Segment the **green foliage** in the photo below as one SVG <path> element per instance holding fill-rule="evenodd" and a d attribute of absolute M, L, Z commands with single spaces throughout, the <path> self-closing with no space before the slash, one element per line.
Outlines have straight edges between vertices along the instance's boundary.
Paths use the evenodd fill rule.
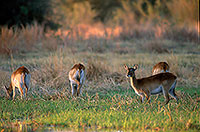
<path fill-rule="evenodd" d="M 16 125 L 21 122 L 34 125 L 34 124 L 38 124 L 44 125 L 40 127 L 52 125 L 51 126 L 58 126 L 67 128 L 69 127 L 73 127 L 73 129 L 81 129 L 90 127 L 92 129 L 100 129 L 123 130 L 155 130 L 157 129 L 163 131 L 174 130 L 178 131 L 193 130 L 200 130 L 199 113 L 200 108 L 198 104 L 194 99 L 195 97 L 194 95 L 190 96 L 186 93 L 184 98 L 180 99 L 179 104 L 176 104 L 173 100 L 167 105 L 163 105 L 159 103 L 163 101 L 162 96 L 157 99 L 153 98 L 151 104 L 146 103 L 142 104 L 138 102 L 137 94 L 136 96 L 131 88 L 128 91 L 121 89 L 121 92 L 116 93 L 110 90 L 106 92 L 109 94 L 101 95 L 96 94 L 96 96 L 84 95 L 81 98 L 71 99 L 72 98 L 55 100 L 54 101 L 48 100 L 40 100 L 36 99 L 26 100 L 18 100 L 12 101 L 1 99 L 0 100 L 1 105 L 0 108 L 3 111 L 0 115 L 2 128 L 10 127 L 7 123 L 9 122 Z M 194 88 L 189 90 L 195 90 Z M 20 122 L 16 122 L 17 119 Z M 185 89 L 181 88 L 183 90 Z"/>
<path fill-rule="evenodd" d="M 92 10 L 93 8 L 96 12 L 97 13 L 94 19 L 99 20 L 103 22 L 105 22 L 109 20 L 110 19 L 112 19 L 113 13 L 116 9 L 117 8 L 121 7 L 121 1 L 119 0 L 90 0 L 90 3 L 92 7 Z"/>
<path fill-rule="evenodd" d="M 70 0 L 72 1 L 61 0 L 61 5 L 71 9 L 71 11 L 77 10 L 73 7 L 75 3 L 76 4 L 79 4 L 87 2 L 90 4 L 90 8 L 86 8 L 89 10 L 93 10 L 95 11 L 95 15 L 92 19 L 107 23 L 106 22 L 109 20 L 113 21 L 113 17 L 119 16 L 120 14 L 119 10 L 123 12 L 128 16 L 130 15 L 135 16 L 134 19 L 139 22 L 143 23 L 146 21 L 157 21 L 164 18 L 167 19 L 171 19 L 171 20 L 176 22 L 176 21 L 184 23 L 183 20 L 195 21 L 197 20 L 198 10 L 198 5 L 197 7 L 198 0 L 191 0 L 193 1 L 185 0 L 175 0 L 171 1 L 163 0 L 128 0 L 124 1 L 116 0 L 115 1 L 111 0 L 94 0 L 84 1 Z M 129 19 L 129 17 L 123 16 L 127 19 Z M 190 15 L 190 14 L 194 14 L 195 15 Z M 69 10 L 68 13 L 70 13 Z"/>
<path fill-rule="evenodd" d="M 11 0 L 7 0 L 5 1 L 1 1 L 0 4 L 0 13 L 1 11 L 0 18 L 1 18 L 0 25 L 6 25 L 9 27 L 16 25 L 20 27 L 23 25 L 24 26 L 26 26 L 28 24 L 33 24 L 35 21 L 40 24 L 46 23 L 44 24 L 53 24 L 53 20 L 49 20 L 48 16 L 53 15 L 52 8 L 52 4 L 51 0 L 32 0 L 34 1 L 28 0 L 14 0 L 16 1 Z"/>
<path fill-rule="evenodd" d="M 64 28 L 69 29 L 67 28 L 72 28 L 77 25 L 81 23 L 82 24 L 92 24 L 93 22 L 93 18 L 94 18 L 96 14 L 95 11 L 93 11 L 89 2 L 87 1 L 81 2 L 77 1 L 73 2 L 74 1 L 68 1 L 64 0 L 60 2 L 58 2 L 59 4 L 56 8 L 57 11 L 61 12 L 61 13 L 63 17 L 60 22 Z"/>
<path fill-rule="evenodd" d="M 193 22 L 197 22 L 199 13 L 197 12 L 199 12 L 199 8 L 198 3 L 199 5 L 199 0 L 176 0 L 166 3 L 167 5 L 167 9 L 168 7 L 171 16 L 171 20 L 178 25 L 181 24 L 188 25 L 195 24 L 193 25 L 197 24 Z"/>
<path fill-rule="evenodd" d="M 37 21 L 40 25 L 44 23 L 49 26 L 55 29 L 61 25 L 65 28 L 73 27 L 78 24 L 92 24 L 95 22 L 102 22 L 111 26 L 117 26 L 122 25 L 128 29 L 132 27 L 137 24 L 145 24 L 150 23 L 154 25 L 159 25 L 160 21 L 167 20 L 171 23 L 173 23 L 176 25 L 186 25 L 190 26 L 197 21 L 198 13 L 198 0 L 148 0 L 128 0 L 124 1 L 118 0 L 63 0 L 54 1 L 50 0 L 35 0 L 33 1 L 17 0 L 13 2 L 12 0 L 8 0 L 6 1 L 0 1 L 0 12 L 2 12 L 0 15 L 1 18 L 0 25 L 8 25 L 8 27 L 15 25 L 19 26 L 33 23 L 33 21 Z"/>

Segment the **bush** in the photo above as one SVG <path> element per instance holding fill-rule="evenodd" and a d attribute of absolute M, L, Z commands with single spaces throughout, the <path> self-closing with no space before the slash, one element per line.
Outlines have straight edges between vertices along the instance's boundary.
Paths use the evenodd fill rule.
<path fill-rule="evenodd" d="M 11 0 L 7 0 L 5 1 L 1 1 L 0 4 L 0 19 L 1 17 L 0 25 L 7 25 L 9 28 L 13 26 L 17 26 L 20 27 L 25 26 L 28 24 L 32 24 L 36 21 L 40 24 L 45 23 L 50 24 L 48 23 L 53 23 L 53 20 L 49 20 L 49 17 L 53 15 L 52 6 L 52 1 L 50 0 L 32 0 L 34 1 L 28 0 L 14 0 L 16 1 Z"/>

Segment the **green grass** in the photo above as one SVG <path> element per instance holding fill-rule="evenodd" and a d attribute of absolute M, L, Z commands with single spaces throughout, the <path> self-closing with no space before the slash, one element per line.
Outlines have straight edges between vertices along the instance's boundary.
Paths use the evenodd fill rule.
<path fill-rule="evenodd" d="M 150 131 L 154 130 L 167 131 L 200 131 L 200 81 L 200 67 L 199 54 L 195 54 L 183 52 L 167 53 L 160 54 L 154 53 L 150 53 L 141 51 L 121 54 L 112 51 L 103 53 L 83 52 L 70 52 L 70 49 L 65 48 L 54 52 L 38 51 L 17 55 L 11 57 L 0 56 L 0 118 L 0 130 L 16 131 L 21 130 L 29 131 L 57 130 L 93 131 L 97 130 L 108 131 L 122 130 L 133 131 Z M 128 64 L 129 66 L 133 64 L 139 64 L 139 68 L 136 72 L 136 78 L 150 76 L 153 65 L 160 61 L 167 61 L 170 66 L 170 71 L 178 76 L 178 81 L 176 91 L 180 101 L 177 105 L 175 100 L 170 100 L 169 105 L 163 105 L 164 101 L 163 95 L 156 96 L 152 96 L 150 104 L 146 103 L 140 104 L 139 97 L 134 92 L 125 76 L 125 71 L 122 64 Z M 12 71 L 21 65 L 25 65 L 31 71 L 31 87 L 28 93 L 28 100 L 20 100 L 18 92 L 15 101 L 5 99 L 5 92 L 2 85 L 8 85 Z M 83 95 L 79 98 L 71 98 L 69 95 L 68 72 L 74 63 L 83 62 L 88 70 L 93 76 L 87 78 L 86 82 L 83 88 Z M 93 64 L 93 70 L 87 68 Z M 136 50 L 135 47 L 129 49 L 137 51 L 139 44 Z"/>
<path fill-rule="evenodd" d="M 145 103 L 141 104 L 138 97 L 132 89 L 124 90 L 122 88 L 118 88 L 118 90 L 113 92 L 112 90 L 107 91 L 107 94 L 98 93 L 94 96 L 84 95 L 80 98 L 72 99 L 72 98 L 52 100 L 33 99 L 25 100 L 18 100 L 12 101 L 4 99 L 0 99 L 0 110 L 2 111 L 0 115 L 1 120 L 0 123 L 2 130 L 9 126 L 9 124 L 19 124 L 19 122 L 23 122 L 23 124 L 36 125 L 44 127 L 45 126 L 55 126 L 63 128 L 73 128 L 76 130 L 83 129 L 83 128 L 111 130 L 142 130 L 181 131 L 192 130 L 196 131 L 200 130 L 200 106 L 198 102 L 196 102 L 196 95 L 190 96 L 189 94 L 185 94 L 185 97 L 181 98 L 180 99 L 178 104 L 176 104 L 175 100 L 171 100 L 168 105 L 162 105 L 164 102 L 164 97 L 160 95 L 157 99 L 156 96 L 152 96 L 152 100 L 151 104 Z M 183 90 L 187 93 L 184 88 L 177 88 L 180 89 L 179 94 Z M 191 88 L 190 91 L 196 90 L 196 88 Z M 198 95 L 200 94 L 198 89 Z"/>

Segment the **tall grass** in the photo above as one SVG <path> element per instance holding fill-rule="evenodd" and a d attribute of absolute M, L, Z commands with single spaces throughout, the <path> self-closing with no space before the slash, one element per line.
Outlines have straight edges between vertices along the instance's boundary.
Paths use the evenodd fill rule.
<path fill-rule="evenodd" d="M 55 51 L 61 47 L 66 47 L 72 51 L 70 52 L 83 52 L 87 51 L 100 53 L 111 52 L 123 53 L 136 52 L 130 48 L 125 48 L 121 42 L 126 41 L 134 41 L 134 43 L 138 44 L 140 40 L 145 41 L 151 41 L 147 43 L 140 44 L 143 50 L 153 51 L 159 53 L 170 53 L 169 47 L 173 47 L 165 45 L 163 48 L 163 43 L 170 40 L 175 44 L 174 47 L 181 47 L 178 45 L 188 45 L 187 43 L 197 44 L 198 40 L 198 34 L 196 30 L 191 28 L 186 27 L 182 27 L 170 26 L 170 24 L 166 24 L 167 22 L 163 21 L 160 26 L 153 26 L 153 28 L 151 24 L 142 25 L 144 24 L 137 24 L 133 27 L 127 30 L 122 26 L 117 26 L 112 28 L 99 24 L 96 28 L 95 25 L 87 25 L 82 24 L 76 27 L 69 30 L 60 29 L 57 31 L 53 31 L 47 30 L 45 33 L 43 26 L 39 25 L 36 23 L 33 25 L 27 26 L 20 29 L 16 27 L 8 29 L 7 27 L 1 27 L 0 42 L 0 54 L 4 54 L 10 56 L 17 53 L 22 54 L 24 53 L 37 51 L 42 49 L 49 51 Z"/>
<path fill-rule="evenodd" d="M 10 28 L 5 27 L 1 27 L 0 38 L 0 54 L 5 54 L 9 55 L 19 53 L 19 54 L 24 53 L 26 53 L 30 51 L 35 51 L 42 48 L 49 49 L 53 49 L 55 50 L 57 46 L 57 42 L 55 42 L 55 38 L 48 38 L 48 40 L 47 42 L 47 37 L 44 36 L 44 30 L 43 26 L 39 25 L 36 23 L 32 24 L 34 25 L 28 25 L 25 27 L 22 26 L 22 28 L 15 27 L 8 29 Z M 52 44 L 53 43 L 55 44 Z"/>
<path fill-rule="evenodd" d="M 142 36 L 142 32 L 139 32 L 140 28 L 138 28 L 138 34 L 130 39 L 121 39 L 120 37 L 112 38 L 98 38 L 98 36 L 85 39 L 81 38 L 69 37 L 50 31 L 44 32 L 43 27 L 36 24 L 35 25 L 20 29 L 17 28 L 13 29 L 9 29 L 5 27 L 1 27 L 1 43 L 0 53 L 3 54 L 9 55 L 10 58 L 1 56 L 1 72 L 7 74 L 2 74 L 1 78 L 2 82 L 2 85 L 8 84 L 9 76 L 13 70 L 22 65 L 24 65 L 31 69 L 32 75 L 32 83 L 33 87 L 32 92 L 33 96 L 39 96 L 41 97 L 45 95 L 45 97 L 60 94 L 60 96 L 63 90 L 65 95 L 67 95 L 69 91 L 68 76 L 68 71 L 74 63 L 84 62 L 87 68 L 87 76 L 88 84 L 95 85 L 99 88 L 105 87 L 112 88 L 112 86 L 123 84 L 127 81 L 124 76 L 123 64 L 139 64 L 141 68 L 139 70 L 137 76 L 140 77 L 151 75 L 150 71 L 154 64 L 160 61 L 166 61 L 170 64 L 171 70 L 174 73 L 178 76 L 180 86 L 184 85 L 198 87 L 199 85 L 198 81 L 199 77 L 199 64 L 198 59 L 199 47 L 196 47 L 196 43 L 192 39 L 185 42 L 180 41 L 176 39 L 172 40 L 161 37 L 159 38 L 151 36 L 152 37 Z M 184 35 L 182 39 L 187 39 Z M 90 90 L 91 86 L 85 91 Z M 191 55 L 186 53 L 193 53 Z M 153 32 L 148 34 L 154 34 Z M 126 37 L 130 37 L 127 34 Z M 109 84 L 113 84 L 110 87 Z"/>
<path fill-rule="evenodd" d="M 109 90 L 119 90 L 117 86 L 121 86 L 125 89 L 129 88 L 129 80 L 126 79 L 123 64 L 126 64 L 130 66 L 134 64 L 139 64 L 139 68 L 136 72 L 136 77 L 139 78 L 150 76 L 152 74 L 151 71 L 155 63 L 162 61 L 166 61 L 170 66 L 170 71 L 175 74 L 178 78 L 178 87 L 191 87 L 198 88 L 200 84 L 198 80 L 200 79 L 199 68 L 199 55 L 185 54 L 153 54 L 149 53 L 125 54 L 108 53 L 100 54 L 102 53 L 96 54 L 87 52 L 77 53 L 69 52 L 66 50 L 59 50 L 55 52 L 48 55 L 40 53 L 37 53 L 37 57 L 33 54 L 28 56 L 25 59 L 21 59 L 14 56 L 13 60 L 5 58 L 2 58 L 1 65 L 3 65 L 0 72 L 1 86 L 1 92 L 0 96 L 5 97 L 6 95 L 3 86 L 6 85 L 8 86 L 10 82 L 10 78 L 12 71 L 13 71 L 20 66 L 24 65 L 31 70 L 31 87 L 29 91 L 29 96 L 32 98 L 55 99 L 60 98 L 70 98 L 69 89 L 70 89 L 68 76 L 68 72 L 73 65 L 80 62 L 86 66 L 86 72 L 87 72 L 85 85 L 83 87 L 83 93 L 87 94 L 86 93 L 95 95 L 97 91 L 105 93 Z M 13 67 L 13 70 L 10 68 Z"/>
<path fill-rule="evenodd" d="M 6 28 L 8 27 L 2 27 L 1 30 L 1 44 L 0 53 L 10 54 L 15 53 L 26 52 L 25 49 L 29 50 L 33 48 L 33 44 L 34 45 L 38 42 L 41 37 L 42 33 L 43 35 L 43 29 L 42 31 L 40 27 L 39 29 L 37 24 L 36 24 L 32 26 L 22 27 L 22 29 L 16 28 L 18 27 L 11 29 Z"/>

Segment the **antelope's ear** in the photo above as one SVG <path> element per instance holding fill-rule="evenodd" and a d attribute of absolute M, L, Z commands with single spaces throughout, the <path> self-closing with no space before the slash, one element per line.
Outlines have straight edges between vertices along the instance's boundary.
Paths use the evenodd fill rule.
<path fill-rule="evenodd" d="M 137 70 L 138 69 L 138 65 L 136 64 L 133 66 L 134 70 Z"/>
<path fill-rule="evenodd" d="M 127 71 L 128 70 L 128 66 L 125 64 L 124 63 L 124 67 Z"/>
<path fill-rule="evenodd" d="M 9 97 L 10 96 L 8 92 L 8 86 L 7 88 L 4 84 L 4 86 L 6 93 L 7 97 Z"/>

